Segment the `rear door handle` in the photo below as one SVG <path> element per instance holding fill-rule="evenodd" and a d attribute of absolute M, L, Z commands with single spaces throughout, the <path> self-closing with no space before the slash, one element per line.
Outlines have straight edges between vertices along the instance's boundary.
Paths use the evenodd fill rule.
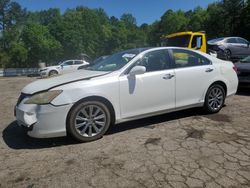
<path fill-rule="evenodd" d="M 212 72 L 214 70 L 212 68 L 208 68 L 204 71 L 207 72 Z"/>
<path fill-rule="evenodd" d="M 168 80 L 166 79 L 171 79 L 175 76 L 172 74 L 167 74 L 163 76 L 164 77 L 162 78 Z"/>

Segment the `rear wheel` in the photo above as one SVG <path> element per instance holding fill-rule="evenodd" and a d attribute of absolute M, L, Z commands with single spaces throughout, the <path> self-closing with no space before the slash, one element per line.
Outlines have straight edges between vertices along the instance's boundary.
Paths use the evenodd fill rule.
<path fill-rule="evenodd" d="M 86 142 L 96 140 L 102 137 L 108 129 L 110 125 L 111 121 L 111 117 L 110 112 L 107 106 L 101 102 L 97 101 L 84 101 L 75 106 L 70 112 L 67 126 L 67 130 L 70 135 L 77 140 L 81 142 Z"/>
<path fill-rule="evenodd" d="M 225 92 L 224 88 L 221 85 L 217 84 L 213 84 L 208 90 L 206 94 L 204 106 L 204 109 L 209 113 L 216 113 L 220 111 L 224 104 L 225 100 Z"/>
<path fill-rule="evenodd" d="M 58 74 L 58 72 L 54 70 L 53 70 L 49 72 L 49 76 L 54 76 Z"/>

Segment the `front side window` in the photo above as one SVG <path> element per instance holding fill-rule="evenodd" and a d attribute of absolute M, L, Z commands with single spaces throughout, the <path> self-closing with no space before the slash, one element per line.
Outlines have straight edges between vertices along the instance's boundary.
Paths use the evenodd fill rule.
<path fill-rule="evenodd" d="M 176 69 L 177 68 L 190 67 L 194 66 L 209 65 L 210 63 L 210 61 L 206 58 L 202 56 L 201 55 L 191 51 L 177 49 L 173 49 L 173 55 Z"/>
<path fill-rule="evenodd" d="M 165 70 L 170 68 L 170 62 L 167 50 L 158 50 L 150 52 L 149 52 L 145 54 L 142 58 L 137 61 L 134 65 L 134 66 L 138 65 L 147 67 L 146 68 L 146 72 L 158 71 Z"/>
<path fill-rule="evenodd" d="M 74 63 L 75 65 L 79 65 L 84 63 L 81 61 L 76 60 Z"/>
<path fill-rule="evenodd" d="M 226 43 L 237 43 L 237 42 L 236 38 L 230 38 L 226 40 Z"/>
<path fill-rule="evenodd" d="M 202 45 L 202 36 L 201 35 L 197 35 L 195 36 L 194 36 L 192 40 L 192 44 L 191 47 L 193 48 L 197 47 L 201 47 Z"/>

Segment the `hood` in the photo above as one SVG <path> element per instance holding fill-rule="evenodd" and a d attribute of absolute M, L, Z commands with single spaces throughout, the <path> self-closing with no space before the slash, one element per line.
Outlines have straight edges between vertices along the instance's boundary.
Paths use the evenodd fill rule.
<path fill-rule="evenodd" d="M 42 79 L 35 81 L 29 84 L 23 88 L 22 93 L 29 94 L 33 94 L 42 91 L 48 90 L 61 85 L 67 84 L 78 81 L 91 79 L 91 78 L 104 75 L 108 73 L 108 72 L 97 71 L 83 70 L 78 70 L 78 71 L 71 73 L 66 74 L 50 78 Z"/>

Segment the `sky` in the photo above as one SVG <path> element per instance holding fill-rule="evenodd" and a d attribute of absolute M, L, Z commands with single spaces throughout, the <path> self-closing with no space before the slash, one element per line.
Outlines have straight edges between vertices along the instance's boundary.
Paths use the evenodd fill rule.
<path fill-rule="evenodd" d="M 74 8 L 77 6 L 85 6 L 89 8 L 103 8 L 109 16 L 114 16 L 119 18 L 124 13 L 130 13 L 136 18 L 138 26 L 144 23 L 150 24 L 157 20 L 159 20 L 162 15 L 169 9 L 178 10 L 180 9 L 186 11 L 194 8 L 200 6 L 206 8 L 208 4 L 213 2 L 216 0 L 14 0 L 28 10 L 32 11 L 45 10 L 51 8 L 60 8 L 63 13 L 67 8 Z"/>

